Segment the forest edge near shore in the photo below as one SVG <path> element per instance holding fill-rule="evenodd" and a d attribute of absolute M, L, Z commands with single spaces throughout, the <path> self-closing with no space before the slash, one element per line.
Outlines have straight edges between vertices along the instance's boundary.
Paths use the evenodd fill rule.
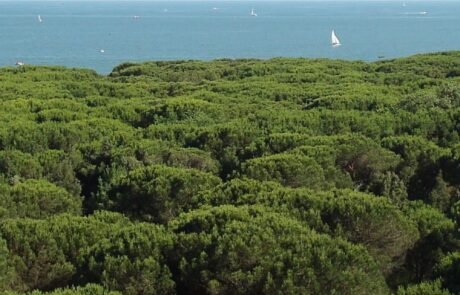
<path fill-rule="evenodd" d="M 0 69 L 0 289 L 5 294 L 168 294 L 452 294 L 460 293 L 460 177 L 460 52 L 444 52 L 370 63 L 320 59 L 279 58 L 267 60 L 234 60 L 127 63 L 117 67 L 106 77 L 91 70 L 29 66 Z"/>

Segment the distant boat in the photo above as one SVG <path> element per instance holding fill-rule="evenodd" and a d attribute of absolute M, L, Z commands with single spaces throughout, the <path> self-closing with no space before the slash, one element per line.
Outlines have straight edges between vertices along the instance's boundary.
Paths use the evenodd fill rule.
<path fill-rule="evenodd" d="M 215 11 L 220 9 L 217 7 L 213 7 L 214 12 Z"/>
<path fill-rule="evenodd" d="M 254 9 L 253 10 L 252 8 L 251 13 L 250 15 L 254 17 L 257 17 L 258 16 Z"/>
<path fill-rule="evenodd" d="M 141 17 L 137 15 L 136 15 L 132 17 L 135 19 L 137 19 Z"/>
<path fill-rule="evenodd" d="M 340 41 L 336 35 L 334 30 L 332 30 L 331 37 L 331 43 L 333 47 L 337 47 L 341 45 Z"/>
<path fill-rule="evenodd" d="M 18 66 L 24 66 L 24 62 L 18 61 L 17 61 L 15 65 Z"/>
<path fill-rule="evenodd" d="M 105 50 L 104 49 L 100 49 L 100 53 L 105 53 Z"/>
<path fill-rule="evenodd" d="M 407 12 L 403 14 L 408 15 L 413 15 L 411 16 L 416 15 L 426 15 L 429 13 L 425 11 L 420 11 L 422 12 Z"/>
<path fill-rule="evenodd" d="M 38 15 L 38 22 L 42 23 L 40 22 L 42 22 L 42 19 L 40 15 Z"/>

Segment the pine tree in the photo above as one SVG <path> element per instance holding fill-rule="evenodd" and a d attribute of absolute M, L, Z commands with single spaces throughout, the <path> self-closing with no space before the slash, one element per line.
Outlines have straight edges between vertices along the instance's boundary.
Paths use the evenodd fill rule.
<path fill-rule="evenodd" d="M 429 196 L 429 201 L 432 206 L 444 212 L 448 209 L 450 202 L 450 198 L 451 198 L 449 189 L 448 185 L 444 180 L 442 175 L 442 171 L 441 170 L 436 178 L 436 180 L 435 185 L 431 192 Z"/>

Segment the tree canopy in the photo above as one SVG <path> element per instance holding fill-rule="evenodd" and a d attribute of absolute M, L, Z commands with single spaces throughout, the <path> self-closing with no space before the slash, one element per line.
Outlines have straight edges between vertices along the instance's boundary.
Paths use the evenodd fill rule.
<path fill-rule="evenodd" d="M 460 293 L 460 134 L 460 52 L 445 52 L 372 62 L 292 58 L 220 60 L 210 61 L 158 61 L 120 64 L 106 77 L 89 70 L 27 65 L 0 69 L 0 292 L 7 295 L 152 294 L 452 294 Z"/>

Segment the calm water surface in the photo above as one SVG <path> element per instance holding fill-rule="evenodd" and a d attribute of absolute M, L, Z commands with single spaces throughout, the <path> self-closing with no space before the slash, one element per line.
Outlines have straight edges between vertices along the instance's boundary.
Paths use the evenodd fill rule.
<path fill-rule="evenodd" d="M 460 49 L 460 1 L 407 2 L 404 7 L 403 1 L 381 2 L 245 2 L 239 1 L 165 2 L 59 2 L 36 2 L 0 1 L 0 66 L 13 65 L 18 60 L 33 64 L 58 65 L 92 68 L 101 73 L 109 73 L 114 66 L 126 61 L 233 58 L 247 57 L 266 58 L 281 56 L 288 57 L 316 57 L 375 60 L 381 55 L 387 58 L 404 56 L 419 53 Z M 335 30 L 343 45 L 337 48 L 330 48 L 331 29 Z M 259 17 L 250 17 L 252 7 Z M 42 17 L 43 22 L 38 22 L 38 14 Z"/>

